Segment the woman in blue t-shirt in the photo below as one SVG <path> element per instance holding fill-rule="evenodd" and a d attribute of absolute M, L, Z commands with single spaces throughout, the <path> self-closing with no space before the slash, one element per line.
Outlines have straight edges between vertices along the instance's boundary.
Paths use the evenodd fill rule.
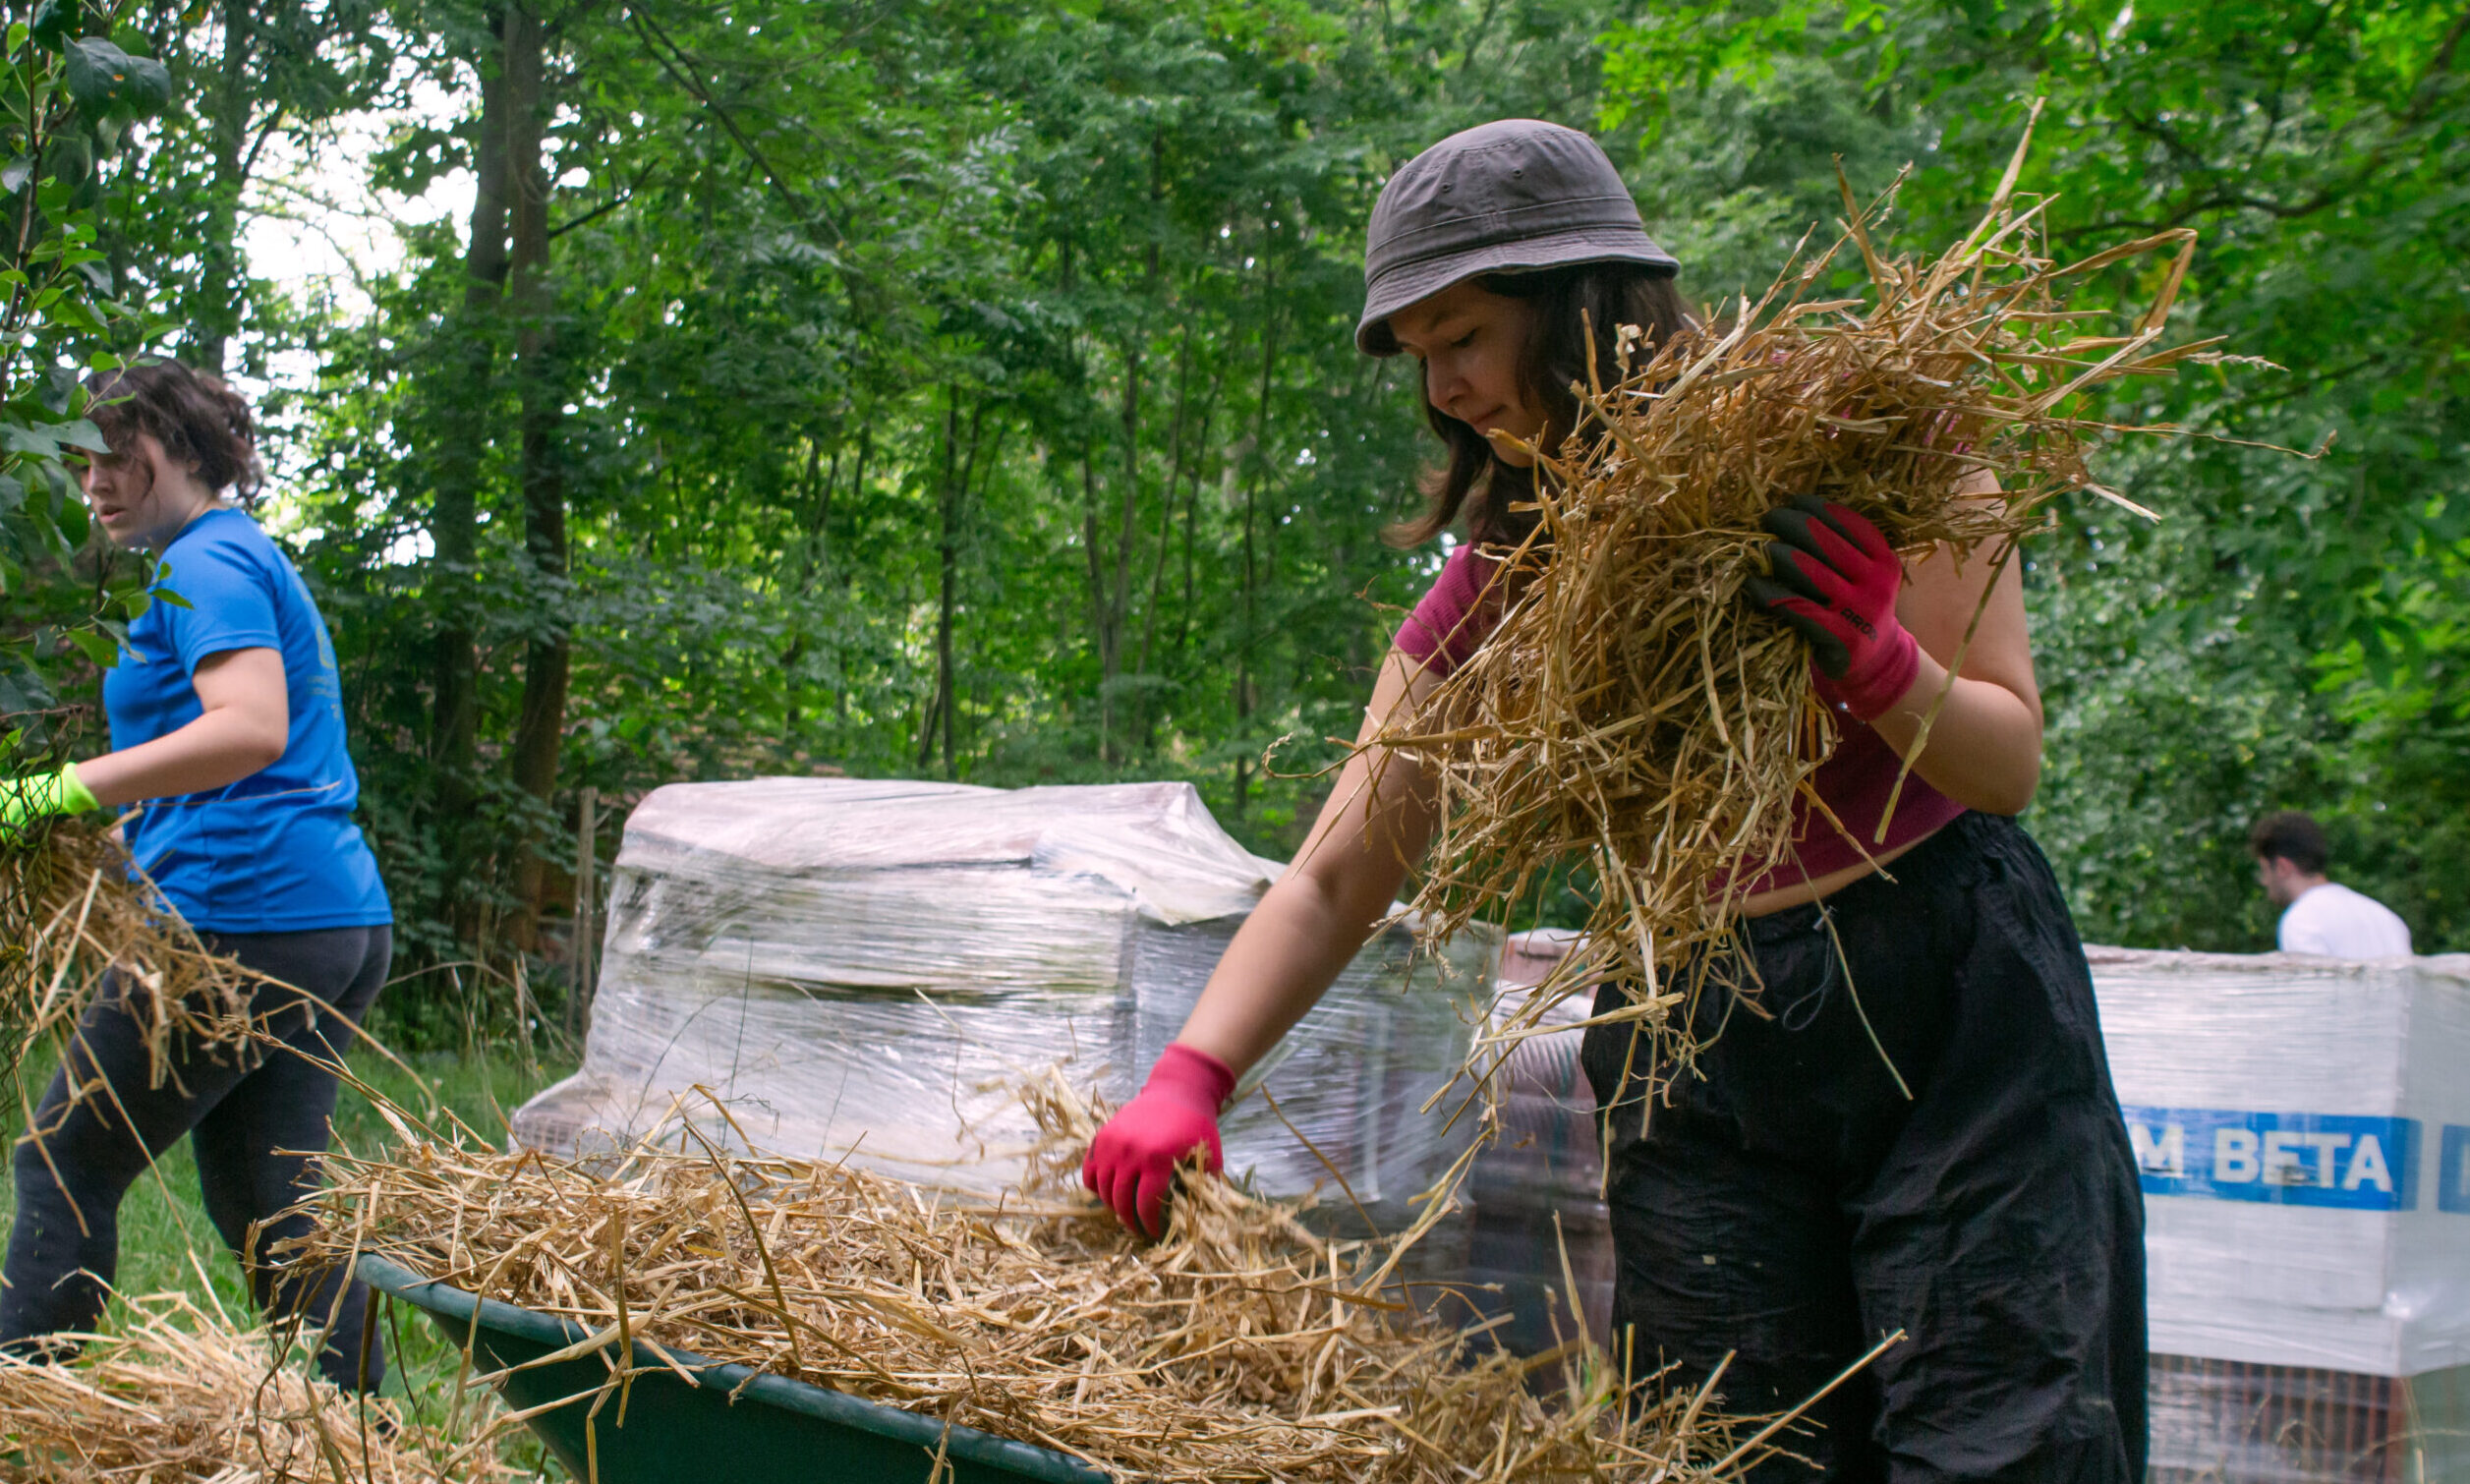
<path fill-rule="evenodd" d="M 117 1268 L 117 1209 L 130 1186 L 184 1134 L 191 1135 L 208 1216 L 241 1262 L 261 1306 L 328 1331 L 317 1361 L 332 1382 L 373 1389 L 384 1370 L 360 1284 L 288 1274 L 277 1244 L 305 1230 L 304 1218 L 277 1219 L 316 1187 L 313 1152 L 326 1147 L 338 1081 L 309 1057 L 335 1062 L 387 977 L 391 907 L 353 816 L 359 785 L 346 746 L 337 666 L 326 628 L 292 563 L 240 505 L 260 483 L 248 406 L 217 380 L 166 360 L 91 377 L 92 419 L 112 452 L 92 459 L 83 482 L 92 513 L 112 542 L 158 557 L 157 600 L 129 625 L 127 647 L 102 685 L 113 750 L 4 790 L 0 842 L 21 834 L 39 814 L 134 809 L 123 832 L 137 866 L 208 945 L 260 976 L 251 1010 L 299 1056 L 175 1046 L 157 1076 L 133 998 L 148 992 L 117 976 L 89 1011 L 13 1159 L 17 1203 L 0 1294 L 0 1349 L 55 1357 L 70 1348 L 49 1337 L 94 1329 Z"/>

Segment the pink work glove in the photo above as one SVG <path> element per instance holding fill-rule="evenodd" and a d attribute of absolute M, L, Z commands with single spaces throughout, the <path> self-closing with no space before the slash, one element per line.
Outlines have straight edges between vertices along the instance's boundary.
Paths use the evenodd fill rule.
<path fill-rule="evenodd" d="M 1084 1183 L 1128 1226 L 1154 1238 L 1164 1234 L 1164 1203 L 1179 1163 L 1197 1149 L 1206 1151 L 1206 1170 L 1215 1174 L 1223 1165 L 1217 1113 L 1235 1086 L 1235 1074 L 1216 1057 L 1178 1043 L 1171 1043 L 1157 1061 L 1142 1091 L 1099 1129 L 1083 1166 Z"/>
<path fill-rule="evenodd" d="M 1826 677 L 1854 716 L 1867 722 L 1886 713 L 1911 689 L 1919 668 L 1919 646 L 1895 615 L 1903 574 L 1901 562 L 1877 527 L 1848 508 L 1806 493 L 1767 513 L 1760 523 L 1777 538 L 1767 547 L 1774 580 L 1752 576 L 1745 585 L 1750 599 L 1799 631 L 1811 645 L 1813 666 Z"/>

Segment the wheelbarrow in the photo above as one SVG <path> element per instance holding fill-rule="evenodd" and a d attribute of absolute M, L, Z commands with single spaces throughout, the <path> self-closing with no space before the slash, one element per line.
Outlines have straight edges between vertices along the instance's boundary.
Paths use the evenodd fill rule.
<path fill-rule="evenodd" d="M 598 1353 L 528 1366 L 590 1337 L 585 1327 L 423 1279 L 384 1257 L 366 1253 L 356 1270 L 372 1288 L 420 1308 L 483 1371 L 579 1483 L 614 1484 L 927 1484 L 939 1476 L 955 1484 L 1107 1484 L 1108 1476 L 1065 1455 L 875 1403 L 839 1392 L 673 1350 L 667 1351 L 693 1379 L 687 1381 L 638 1342 L 634 1364 L 652 1368 L 633 1376 L 622 1421 L 614 1398 L 586 1422 L 608 1370 Z"/>

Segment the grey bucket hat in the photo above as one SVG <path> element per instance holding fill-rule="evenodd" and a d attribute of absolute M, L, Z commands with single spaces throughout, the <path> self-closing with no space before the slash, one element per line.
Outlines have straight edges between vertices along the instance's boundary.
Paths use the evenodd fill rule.
<path fill-rule="evenodd" d="M 1679 262 L 1647 237 L 1636 204 L 1610 159 L 1588 135 L 1548 122 L 1522 119 L 1492 122 L 1452 136 L 1427 148 L 1391 177 L 1380 194 L 1368 226 L 1365 265 L 1366 299 L 1355 340 L 1365 354 L 1388 357 L 1401 350 L 1386 322 L 1397 312 L 1470 276 L 1609 260 L 1637 262 L 1667 275 L 1678 272 Z"/>

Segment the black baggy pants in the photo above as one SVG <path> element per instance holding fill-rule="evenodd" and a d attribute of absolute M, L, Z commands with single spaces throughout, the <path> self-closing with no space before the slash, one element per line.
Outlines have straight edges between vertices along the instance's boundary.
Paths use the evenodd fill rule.
<path fill-rule="evenodd" d="M 251 1013 L 265 1031 L 306 1056 L 265 1049 L 172 1047 L 168 1079 L 149 1087 L 149 1054 L 125 982 L 114 975 L 87 1012 L 13 1158 L 17 1205 L 0 1292 L 0 1348 L 46 1354 L 45 1336 L 93 1330 L 117 1274 L 119 1206 L 132 1185 L 184 1134 L 191 1135 L 206 1212 L 225 1243 L 239 1257 L 258 1302 L 276 1318 L 328 1328 L 317 1363 L 325 1378 L 350 1390 L 374 1390 L 384 1373 L 383 1350 L 367 1332 L 366 1286 L 331 1272 L 303 1280 L 274 1255 L 276 1243 L 307 1233 L 307 1217 L 281 1215 L 314 1191 L 318 1175 L 309 1152 L 326 1148 L 339 1086 L 336 1077 L 304 1057 L 338 1060 L 385 981 L 391 958 L 391 929 L 382 926 L 268 934 L 205 935 L 208 947 L 266 977 L 252 997 Z M 70 1072 L 81 1086 L 105 1082 L 73 1099 Z"/>
<path fill-rule="evenodd" d="M 1762 1480 L 2142 1484 L 2148 1441 L 2141 1188 L 2108 1071 L 2084 951 L 2045 860 L 2012 819 L 1962 816 L 1889 868 L 1817 903 L 1744 923 L 1741 947 L 1717 956 L 1690 1015 L 1704 1049 L 1662 1101 L 1649 1100 L 1627 1026 L 1591 1027 L 1582 1056 L 1600 1105 L 1609 1111 L 1607 1190 L 1618 1268 L 1614 1329 L 1631 1337 L 1639 1369 L 1673 1363 L 1670 1385 L 1696 1386 L 1731 1351 L 1718 1391 L 1733 1413 L 1773 1413 L 1794 1407 L 1892 1331 L 1906 1335 L 1784 1441 L 1811 1462 L 1774 1458 L 1754 1476 Z"/>

